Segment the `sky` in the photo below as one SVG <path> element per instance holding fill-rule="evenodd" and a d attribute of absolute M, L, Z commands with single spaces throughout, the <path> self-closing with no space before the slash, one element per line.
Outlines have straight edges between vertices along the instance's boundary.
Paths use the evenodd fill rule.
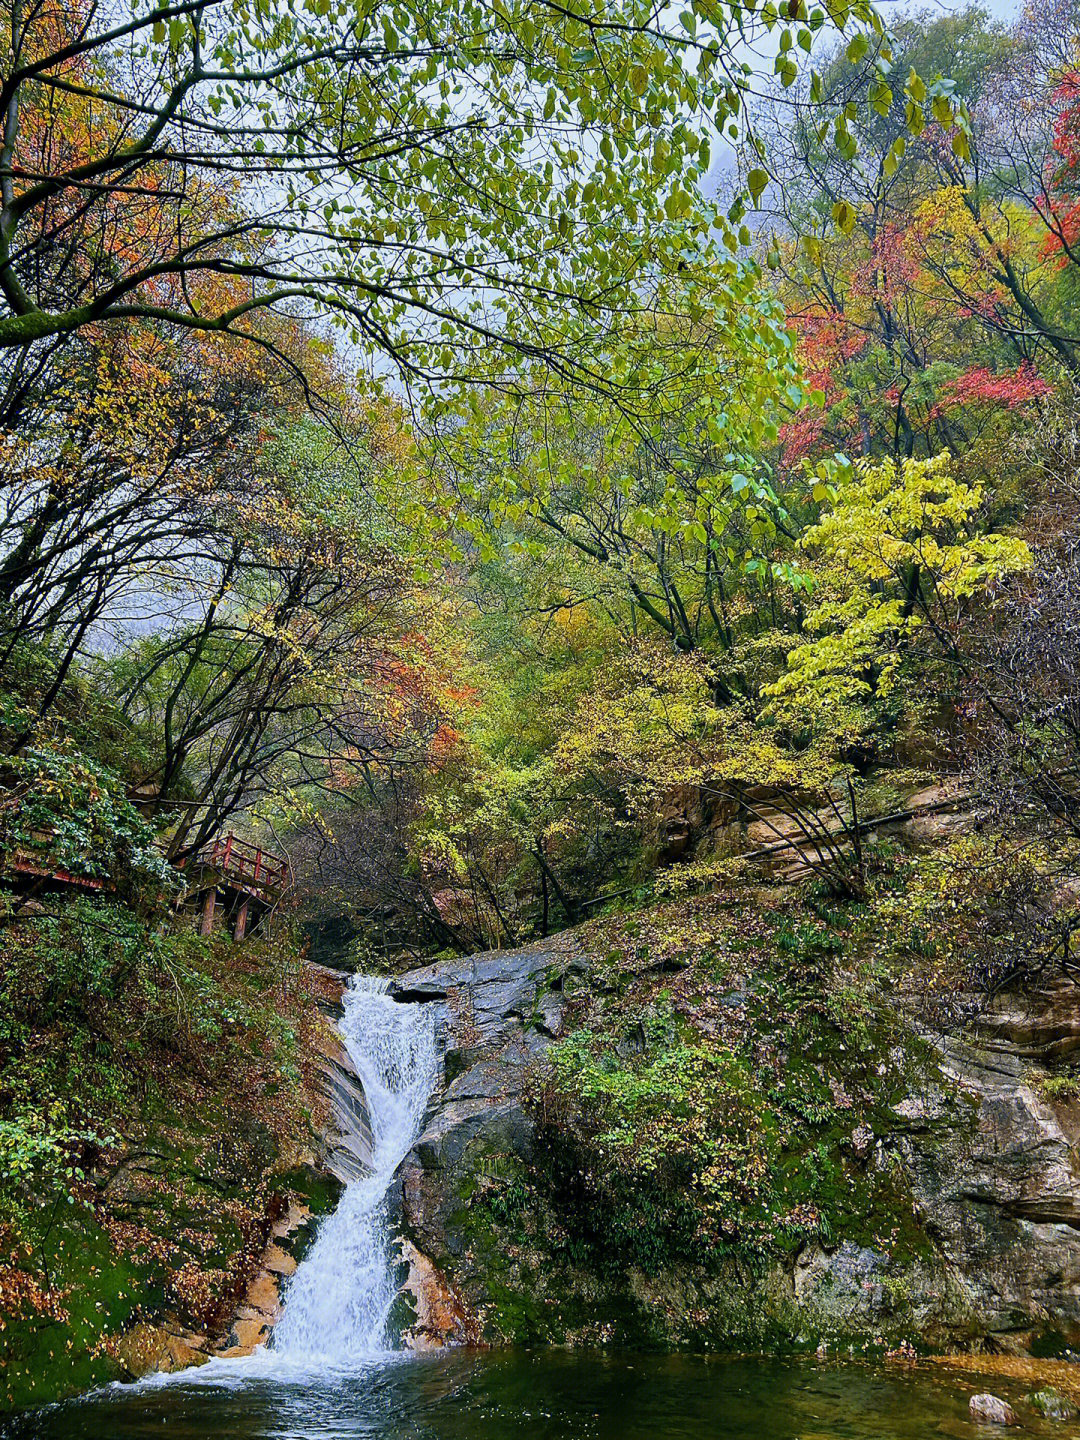
<path fill-rule="evenodd" d="M 1024 0 L 876 0 L 878 10 L 887 23 L 914 12 L 930 11 L 943 15 L 960 12 L 974 4 L 998 20 L 1009 22 L 1019 17 Z M 751 51 L 746 56 L 760 73 L 765 74 L 771 69 L 771 58 L 775 54 L 779 31 L 770 35 L 758 36 Z M 823 37 L 833 33 L 827 25 L 822 32 Z"/>
<path fill-rule="evenodd" d="M 920 9 L 925 8 L 946 13 L 953 13 L 967 8 L 968 0 L 912 0 L 912 3 L 897 3 L 897 0 L 889 0 L 879 6 L 885 16 L 896 10 Z M 1007 21 L 1016 17 L 1020 8 L 1019 0 L 977 0 L 981 8 L 985 9 L 991 16 Z"/>

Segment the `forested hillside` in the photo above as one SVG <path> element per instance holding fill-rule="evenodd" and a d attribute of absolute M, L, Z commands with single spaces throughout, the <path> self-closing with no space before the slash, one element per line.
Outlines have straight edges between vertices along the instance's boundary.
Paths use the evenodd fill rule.
<path fill-rule="evenodd" d="M 1080 1077 L 1072 1068 L 1080 897 L 1080 9 L 1060 0 L 999 23 L 977 7 L 880 18 L 864 1 L 755 7 L 696 0 L 680 15 L 638 4 L 185 0 L 166 6 L 8 0 L 0 48 L 0 1341 L 6 1401 L 21 1405 L 192 1356 L 191 1340 L 244 1349 L 233 1321 L 282 1219 L 330 1204 L 324 1076 L 334 987 L 320 967 L 402 974 L 494 949 L 557 957 L 508 1021 L 537 1036 L 512 1098 L 530 1145 L 490 1138 L 450 1178 L 456 1199 L 424 1193 L 408 1219 L 417 1244 L 467 1238 L 435 1256 L 488 1340 L 607 1339 L 595 1303 L 617 1293 L 634 1343 L 797 1343 L 805 1317 L 721 1306 L 732 1276 L 827 1253 L 835 1237 L 896 1258 L 894 1326 L 871 1314 L 849 1328 L 868 1344 L 980 1345 L 994 1326 L 986 1297 L 960 1313 L 910 1292 L 937 1283 L 940 1239 L 917 1213 L 950 1149 L 875 1165 L 909 1089 L 932 1090 L 955 1121 L 940 1045 L 1029 1029 L 1015 1076 L 1071 1135 Z M 1080 1340 L 1080 1298 L 1068 1294 L 1039 1329 L 1019 1298 L 998 1328 L 1020 1347 Z M 542 1276 L 550 1259 L 566 1273 L 567 1314 L 550 1314 Z M 1031 1202 L 1032 1223 L 1075 1224 L 1074 1211 Z M 693 1269 L 697 1320 L 670 1286 Z"/>

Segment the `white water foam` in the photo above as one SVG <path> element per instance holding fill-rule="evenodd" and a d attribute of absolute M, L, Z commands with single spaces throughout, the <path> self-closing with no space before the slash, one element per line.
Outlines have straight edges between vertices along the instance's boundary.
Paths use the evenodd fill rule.
<path fill-rule="evenodd" d="M 200 1367 L 149 1376 L 139 1383 L 143 1388 L 174 1384 L 230 1387 L 252 1381 L 268 1380 L 304 1384 L 384 1363 L 390 1358 L 386 1325 L 397 1292 L 389 1193 L 396 1171 L 418 1136 L 437 1074 L 438 1058 L 433 1011 L 430 1005 L 398 1003 L 386 994 L 387 981 L 358 974 L 344 991 L 340 1034 L 362 1082 L 368 1106 L 372 1137 L 372 1170 L 368 1176 L 347 1185 L 336 1210 L 323 1220 L 312 1248 L 289 1281 L 284 1294 L 284 1311 L 268 1345 L 241 1359 L 214 1358 Z"/>
<path fill-rule="evenodd" d="M 337 1208 L 322 1224 L 313 1247 L 288 1284 L 284 1297 L 284 1313 L 273 1334 L 271 1352 L 289 1363 L 347 1364 L 386 1351 L 386 1324 L 396 1293 L 388 1199 L 395 1172 L 417 1138 L 436 1076 L 437 1056 L 433 1013 L 428 1005 L 398 1003 L 386 994 L 386 981 L 357 975 L 345 992 L 341 1036 L 361 1079 L 368 1105 L 372 1136 L 372 1174 L 347 1186 Z"/>

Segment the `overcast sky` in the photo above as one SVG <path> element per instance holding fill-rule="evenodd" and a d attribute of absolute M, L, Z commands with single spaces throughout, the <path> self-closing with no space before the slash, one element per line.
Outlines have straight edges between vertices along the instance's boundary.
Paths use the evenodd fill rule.
<path fill-rule="evenodd" d="M 911 3 L 897 3 L 897 0 L 888 0 L 880 5 L 882 12 L 887 15 L 898 10 L 923 9 L 939 10 L 943 13 L 954 12 L 967 8 L 968 0 L 911 0 Z M 977 3 L 991 15 L 1004 20 L 1010 20 L 1016 17 L 1020 8 L 1020 0 L 977 0 Z"/>

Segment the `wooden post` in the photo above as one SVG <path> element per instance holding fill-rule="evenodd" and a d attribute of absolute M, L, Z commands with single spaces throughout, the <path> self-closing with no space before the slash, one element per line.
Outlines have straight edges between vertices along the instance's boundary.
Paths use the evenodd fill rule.
<path fill-rule="evenodd" d="M 262 853 L 261 848 L 257 848 L 256 853 L 254 867 L 254 883 L 258 886 L 260 875 L 260 870 L 262 859 Z"/>
<path fill-rule="evenodd" d="M 200 933 L 203 937 L 212 935 L 213 928 L 216 894 L 216 888 L 212 885 L 206 892 L 203 906 Z"/>
<path fill-rule="evenodd" d="M 246 896 L 242 902 L 236 917 L 234 935 L 234 939 L 237 943 L 243 940 L 246 932 L 249 904 L 249 900 Z"/>

